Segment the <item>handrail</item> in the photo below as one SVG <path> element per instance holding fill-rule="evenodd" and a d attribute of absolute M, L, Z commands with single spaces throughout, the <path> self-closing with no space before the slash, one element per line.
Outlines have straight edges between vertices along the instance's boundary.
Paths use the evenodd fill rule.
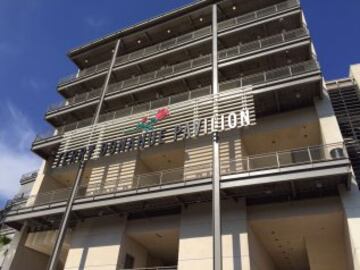
<path fill-rule="evenodd" d="M 26 173 L 21 176 L 22 181 L 23 180 L 36 177 L 38 173 L 38 171 L 36 170 L 34 171 L 33 171 Z"/>
<path fill-rule="evenodd" d="M 251 85 L 255 86 L 286 78 L 290 78 L 320 69 L 317 60 L 313 59 L 308 61 L 302 62 L 296 64 L 278 68 L 246 76 L 236 79 L 223 82 L 219 84 L 220 91 L 225 91 L 237 88 Z M 207 86 L 202 88 L 171 96 L 161 99 L 128 107 L 117 111 L 103 114 L 100 117 L 100 122 L 106 121 L 128 116 L 137 113 L 145 112 L 154 108 L 166 106 L 176 103 L 198 98 L 211 93 L 211 86 Z M 92 117 L 57 128 L 59 129 L 57 135 L 72 130 L 90 125 L 92 121 Z M 48 139 L 53 136 L 53 132 L 48 135 L 38 135 L 34 141 L 37 142 Z"/>
<path fill-rule="evenodd" d="M 222 177 L 235 174 L 248 173 L 253 171 L 282 168 L 307 164 L 311 164 L 329 161 L 339 160 L 348 158 L 347 150 L 343 142 L 323 145 L 315 145 L 267 153 L 252 155 L 237 159 L 229 160 L 221 160 L 220 168 Z M 212 165 L 210 162 L 193 166 L 183 167 L 135 175 L 126 179 L 113 180 L 102 183 L 82 183 L 78 189 L 77 198 L 93 197 L 98 195 L 119 193 L 129 191 L 133 191 L 137 192 L 152 187 L 160 187 L 172 184 L 186 184 L 192 181 L 211 178 L 212 172 Z M 41 193 L 35 195 L 16 198 L 9 204 L 14 210 L 55 203 L 65 201 L 70 194 L 72 188 L 65 188 Z"/>
<path fill-rule="evenodd" d="M 155 266 L 153 267 L 149 267 L 133 268 L 130 269 L 126 268 L 127 269 L 123 268 L 119 268 L 116 270 L 177 270 L 177 266 Z"/>
<path fill-rule="evenodd" d="M 178 46 L 204 37 L 211 34 L 211 27 L 207 26 L 198 30 L 182 35 L 134 52 L 118 57 L 116 61 L 116 66 L 140 59 Z M 299 0 L 290 0 L 285 2 L 284 2 L 255 11 L 241 15 L 237 17 L 226 20 L 219 23 L 219 31 L 222 31 L 232 27 L 239 26 L 283 11 L 287 9 L 295 7 L 299 5 Z M 77 74 L 71 74 L 59 80 L 59 85 L 61 85 L 72 82 L 84 77 L 100 72 L 109 67 L 111 61 L 106 61 L 99 64 L 82 70 Z"/>
<path fill-rule="evenodd" d="M 155 80 L 166 77 L 173 76 L 182 72 L 208 65 L 211 63 L 211 55 L 201 56 L 201 57 L 180 63 L 172 66 L 148 73 L 113 84 L 109 86 L 108 93 L 117 92 L 118 88 L 123 91 L 134 86 L 137 84 L 149 83 Z M 285 32 L 268 37 L 232 47 L 219 51 L 219 60 L 223 60 L 235 57 L 252 52 L 270 47 L 276 45 L 288 42 L 309 35 L 307 28 L 303 27 L 291 31 Z M 51 105 L 48 110 L 48 113 L 61 109 L 77 105 L 80 103 L 98 98 L 101 92 L 101 89 L 95 89 L 88 92 L 73 96 L 73 97 L 61 103 Z"/>

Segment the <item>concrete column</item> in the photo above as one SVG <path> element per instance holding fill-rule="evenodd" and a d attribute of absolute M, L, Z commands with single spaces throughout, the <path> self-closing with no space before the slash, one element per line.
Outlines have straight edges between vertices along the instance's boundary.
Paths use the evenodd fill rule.
<path fill-rule="evenodd" d="M 2 270 L 24 270 L 22 269 L 31 270 L 40 270 L 45 269 L 49 258 L 49 256 L 43 253 L 37 251 L 26 246 L 26 242 L 28 234 L 28 228 L 25 224 L 22 229 L 22 230 L 16 233 L 15 236 L 10 245 L 9 251 L 2 268 Z"/>
<path fill-rule="evenodd" d="M 352 184 L 351 190 L 347 190 L 343 185 L 339 187 L 339 191 L 344 211 L 345 225 L 345 230 L 348 237 L 348 249 L 353 258 L 350 258 L 354 270 L 360 270 L 360 192 L 357 184 L 354 178 Z"/>
<path fill-rule="evenodd" d="M 27 233 L 28 227 L 25 223 L 21 230 L 16 232 L 14 237 L 11 242 L 8 250 L 9 250 L 2 267 L 3 270 L 9 270 L 18 253 L 20 253 L 20 247 L 24 245 L 25 244 Z"/>
<path fill-rule="evenodd" d="M 81 224 L 72 232 L 72 236 L 70 242 L 70 247 L 65 265 L 64 270 L 76 270 L 74 269 L 83 270 L 116 270 L 118 265 L 122 240 L 124 236 L 125 225 L 126 221 L 125 218 L 115 217 L 100 217 L 87 220 Z"/>
<path fill-rule="evenodd" d="M 208 270 L 213 269 L 212 264 L 212 241 L 211 218 L 211 203 L 201 203 L 190 206 L 183 210 L 181 217 L 179 244 L 178 269 L 183 270 L 191 269 Z M 248 241 L 247 222 L 246 208 L 244 202 L 222 201 L 222 223 L 223 265 L 223 270 L 250 270 L 249 245 Z"/>
<path fill-rule="evenodd" d="M 321 99 L 316 98 L 314 102 L 315 102 L 315 106 L 316 110 L 319 120 L 320 128 L 322 139 L 323 144 L 342 143 L 343 139 L 336 117 L 331 104 L 330 98 L 327 92 L 325 90 L 323 93 L 323 98 Z"/>

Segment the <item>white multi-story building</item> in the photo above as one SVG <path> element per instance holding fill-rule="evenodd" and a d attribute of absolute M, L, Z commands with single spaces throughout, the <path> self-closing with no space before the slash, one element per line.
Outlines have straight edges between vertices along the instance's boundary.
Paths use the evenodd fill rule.
<path fill-rule="evenodd" d="M 360 227 L 360 196 L 346 148 L 325 85 L 300 4 L 295 0 L 227 0 L 217 1 L 202 0 L 104 37 L 69 52 L 69 57 L 79 69 L 78 73 L 59 81 L 58 90 L 65 102 L 50 107 L 45 118 L 56 130 L 49 136 L 38 136 L 31 149 L 44 159 L 30 194 L 14 201 L 7 210 L 4 222 L 17 230 L 3 269 L 84 269 L 88 270 L 153 269 L 205 270 L 209 269 L 274 270 L 326 270 L 359 269 Z"/>

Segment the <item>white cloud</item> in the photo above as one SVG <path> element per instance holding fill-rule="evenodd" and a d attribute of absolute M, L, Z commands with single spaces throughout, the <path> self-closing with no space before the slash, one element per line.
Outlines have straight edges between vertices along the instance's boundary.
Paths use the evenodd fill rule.
<path fill-rule="evenodd" d="M 41 160 L 30 151 L 31 144 L 35 136 L 35 133 L 33 128 L 25 115 L 10 102 L 0 104 L 0 114 L 2 123 L 0 131 L 0 197 L 10 198 L 18 192 L 20 178 L 22 174 L 38 169 L 40 165 Z"/>
<path fill-rule="evenodd" d="M 47 86 L 47 84 L 45 80 L 33 77 L 28 77 L 23 79 L 22 84 L 25 88 L 28 88 L 35 91 L 35 92 L 39 92 L 46 88 Z"/>
<path fill-rule="evenodd" d="M 99 28 L 105 25 L 106 24 L 106 20 L 104 19 L 97 18 L 91 17 L 86 17 L 84 20 L 85 23 L 89 26 L 93 28 Z"/>

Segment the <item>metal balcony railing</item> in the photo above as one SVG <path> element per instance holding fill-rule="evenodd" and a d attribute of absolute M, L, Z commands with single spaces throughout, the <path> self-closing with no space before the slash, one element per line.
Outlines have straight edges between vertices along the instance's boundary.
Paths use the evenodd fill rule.
<path fill-rule="evenodd" d="M 348 156 L 344 143 L 313 146 L 255 155 L 233 160 L 221 160 L 220 167 L 222 177 L 223 176 L 254 172 L 255 171 L 281 168 L 339 160 L 348 158 Z M 144 191 L 151 187 L 161 187 L 172 184 L 188 184 L 192 181 L 211 178 L 212 174 L 212 163 L 204 164 L 160 171 L 137 175 L 127 179 L 123 179 L 115 181 L 106 181 L 105 183 L 83 184 L 79 187 L 77 194 L 77 198 L 82 198 L 105 194 L 119 193 L 129 191 Z M 15 210 L 66 201 L 72 191 L 70 187 L 65 189 L 60 189 L 44 193 L 40 193 L 35 196 L 30 196 L 19 198 L 15 198 L 9 205 Z"/>
<path fill-rule="evenodd" d="M 151 267 L 137 268 L 127 269 L 121 268 L 116 269 L 118 270 L 177 270 L 177 266 L 153 266 L 155 267 Z"/>
<path fill-rule="evenodd" d="M 179 46 L 202 38 L 211 34 L 211 27 L 209 26 L 200 29 L 154 45 L 122 56 L 117 57 L 115 65 L 118 66 L 153 55 Z M 299 6 L 299 0 L 290 0 L 278 4 L 233 18 L 220 22 L 218 27 L 220 32 L 230 28 L 237 27 L 263 18 L 269 16 L 276 14 L 285 10 Z M 82 70 L 77 74 L 72 74 L 59 80 L 59 85 L 61 85 L 72 82 L 84 77 L 103 71 L 110 66 L 110 61 L 107 61 L 83 70 Z"/>
<path fill-rule="evenodd" d="M 71 106 L 77 105 L 83 102 L 93 100 L 100 97 L 102 88 L 92 89 L 91 91 L 76 95 L 70 98 L 58 103 L 50 105 L 48 109 L 48 113 L 51 112 L 68 107 L 73 107 Z"/>
<path fill-rule="evenodd" d="M 318 70 L 319 70 L 319 66 L 317 60 L 310 60 L 304 62 L 267 71 L 246 76 L 241 78 L 220 83 L 219 87 L 220 91 L 225 91 L 246 86 L 256 86 L 287 78 L 289 78 L 301 75 Z M 201 97 L 212 93 L 210 86 L 175 95 L 149 102 L 125 108 L 117 111 L 100 115 L 99 121 L 102 122 L 128 116 L 131 115 L 144 112 L 161 107 L 167 106 L 172 104 Z M 93 118 L 88 118 L 83 120 L 66 125 L 58 128 L 58 134 L 62 134 L 65 132 L 90 125 L 92 122 Z M 53 136 L 54 132 L 53 131 L 46 134 L 37 136 L 34 142 L 39 142 L 43 140 L 46 140 Z"/>
<path fill-rule="evenodd" d="M 168 67 L 136 77 L 110 85 L 108 89 L 108 93 L 120 91 L 124 91 L 129 88 L 147 83 L 150 83 L 157 80 L 176 75 L 180 73 L 191 71 L 193 69 L 203 67 L 211 64 L 211 55 L 207 55 L 195 59 L 180 63 L 176 65 Z M 219 60 L 225 60 L 231 58 L 236 57 L 277 45 L 308 36 L 308 30 L 305 28 L 300 28 L 251 42 L 243 44 L 230 48 L 219 51 Z M 96 89 L 89 92 L 74 96 L 74 97 L 62 103 L 51 105 L 48 111 L 49 112 L 55 111 L 63 108 L 77 105 L 85 101 L 89 101 L 99 97 L 101 93 L 101 89 Z"/>

